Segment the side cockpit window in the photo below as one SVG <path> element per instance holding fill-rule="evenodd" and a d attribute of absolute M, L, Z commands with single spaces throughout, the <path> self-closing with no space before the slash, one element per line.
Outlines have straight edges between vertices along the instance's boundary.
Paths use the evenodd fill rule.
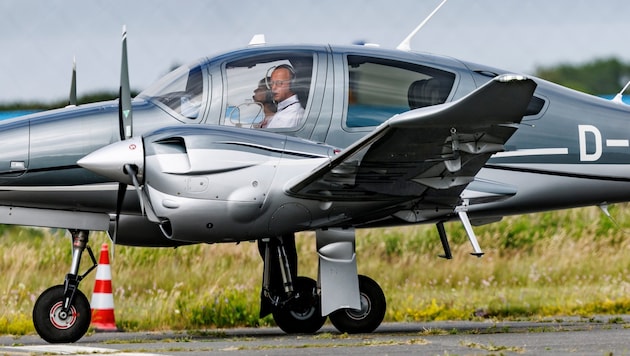
<path fill-rule="evenodd" d="M 204 78 L 202 66 L 183 66 L 170 73 L 146 90 L 139 94 L 139 96 L 151 100 L 160 107 L 179 119 L 185 122 L 194 122 L 202 118 L 201 111 L 208 95 L 204 95 L 204 87 L 208 87 L 208 84 L 204 84 Z"/>
<path fill-rule="evenodd" d="M 242 59 L 227 63 L 225 70 L 226 74 L 227 102 L 222 124 L 229 126 L 278 130 L 296 130 L 302 126 L 306 117 L 313 69 L 313 55 L 288 54 L 284 53 L 260 56 Z"/>
<path fill-rule="evenodd" d="M 444 103 L 452 90 L 455 79 L 455 74 L 437 69 L 410 63 L 384 59 L 349 55 L 347 59 L 348 77 L 348 97 L 346 123 L 346 127 L 363 127 L 379 125 L 394 115 L 406 111 L 422 107 Z"/>

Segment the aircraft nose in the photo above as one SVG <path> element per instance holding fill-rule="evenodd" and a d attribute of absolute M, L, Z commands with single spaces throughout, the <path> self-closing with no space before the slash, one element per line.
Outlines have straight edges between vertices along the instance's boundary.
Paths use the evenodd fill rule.
<path fill-rule="evenodd" d="M 125 167 L 127 165 L 137 166 L 137 176 L 139 181 L 142 181 L 144 160 L 144 151 L 142 137 L 135 137 L 127 140 L 117 142 L 101 148 L 89 154 L 77 161 L 78 165 L 86 169 L 98 174 L 122 183 L 134 184 Z"/>

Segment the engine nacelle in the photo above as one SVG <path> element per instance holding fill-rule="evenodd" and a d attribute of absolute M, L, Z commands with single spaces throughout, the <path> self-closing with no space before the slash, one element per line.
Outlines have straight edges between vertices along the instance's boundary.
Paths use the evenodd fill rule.
<path fill-rule="evenodd" d="M 123 214 L 119 216 L 118 229 L 116 236 L 116 244 L 131 246 L 154 247 L 175 247 L 188 244 L 187 243 L 170 239 L 165 235 L 158 225 L 147 220 L 146 216 L 136 215 L 125 215 Z M 110 238 L 114 238 L 115 223 L 112 218 L 108 231 Z"/>
<path fill-rule="evenodd" d="M 334 148 L 299 139 L 256 130 L 221 127 L 194 127 L 186 126 L 163 135 L 158 132 L 144 138 L 145 154 L 145 191 L 153 211 L 160 221 L 163 233 L 170 239 L 189 242 L 217 242 L 250 240 L 296 230 L 296 224 L 301 227 L 311 222 L 310 214 L 306 208 L 284 209 L 285 204 L 296 204 L 284 192 L 283 187 L 289 179 L 306 173 L 330 159 L 334 153 Z M 288 224 L 278 223 L 279 217 Z"/>

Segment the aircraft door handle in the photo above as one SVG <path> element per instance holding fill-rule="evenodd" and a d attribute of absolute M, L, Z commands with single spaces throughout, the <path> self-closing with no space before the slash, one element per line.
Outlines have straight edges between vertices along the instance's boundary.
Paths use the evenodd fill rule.
<path fill-rule="evenodd" d="M 14 172 L 17 171 L 24 171 L 26 170 L 26 166 L 25 161 L 10 161 L 10 171 Z"/>

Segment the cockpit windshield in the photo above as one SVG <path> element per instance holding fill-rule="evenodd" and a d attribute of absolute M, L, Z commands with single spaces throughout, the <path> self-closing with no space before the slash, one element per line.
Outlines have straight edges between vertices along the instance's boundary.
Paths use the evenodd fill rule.
<path fill-rule="evenodd" d="M 203 68 L 197 64 L 196 66 L 183 66 L 173 71 L 139 94 L 139 97 L 152 101 L 164 109 L 177 117 L 183 121 L 194 121 L 200 118 L 200 112 L 204 105 L 204 101 L 207 95 L 204 95 L 204 88 L 208 87 L 204 82 Z"/>

